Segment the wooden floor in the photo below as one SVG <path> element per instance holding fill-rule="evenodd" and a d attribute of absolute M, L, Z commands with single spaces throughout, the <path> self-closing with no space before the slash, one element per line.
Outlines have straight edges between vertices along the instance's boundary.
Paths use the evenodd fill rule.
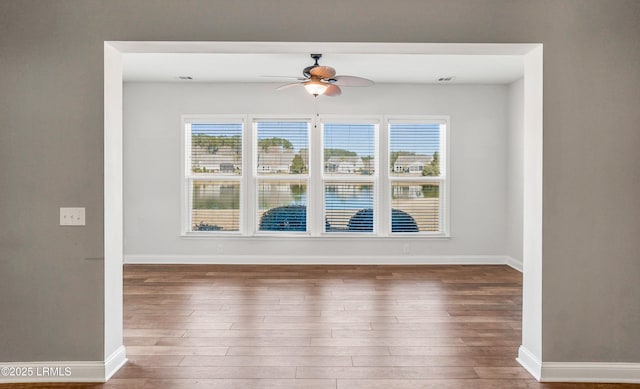
<path fill-rule="evenodd" d="M 515 360 L 521 337 L 521 310 L 522 278 L 520 273 L 506 266 L 299 266 L 127 265 L 124 274 L 124 332 L 129 362 L 105 385 L 50 385 L 46 387 L 135 388 L 316 389 L 521 388 L 599 388 L 628 387 L 632 385 L 538 384 Z"/>

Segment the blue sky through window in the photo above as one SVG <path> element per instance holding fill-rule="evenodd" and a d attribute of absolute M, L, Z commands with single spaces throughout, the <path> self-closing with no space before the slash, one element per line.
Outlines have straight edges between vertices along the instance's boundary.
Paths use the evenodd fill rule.
<path fill-rule="evenodd" d="M 324 126 L 324 149 L 342 149 L 356 152 L 359 157 L 369 156 L 373 157 L 375 153 L 375 125 L 371 124 L 350 124 L 326 123 Z"/>
<path fill-rule="evenodd" d="M 436 123 L 399 123 L 390 125 L 390 151 L 401 151 L 412 152 L 418 155 L 433 155 L 434 152 L 439 151 L 440 145 L 440 124 Z"/>

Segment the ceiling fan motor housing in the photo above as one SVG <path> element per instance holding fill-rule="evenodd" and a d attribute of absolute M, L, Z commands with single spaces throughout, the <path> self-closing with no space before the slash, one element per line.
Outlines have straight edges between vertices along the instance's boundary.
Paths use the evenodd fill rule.
<path fill-rule="evenodd" d="M 322 57 L 322 54 L 310 54 L 310 56 L 315 62 L 315 64 L 307 67 L 303 69 L 303 75 L 307 78 L 311 78 L 311 76 L 310 71 L 314 68 L 319 66 L 318 60 Z"/>

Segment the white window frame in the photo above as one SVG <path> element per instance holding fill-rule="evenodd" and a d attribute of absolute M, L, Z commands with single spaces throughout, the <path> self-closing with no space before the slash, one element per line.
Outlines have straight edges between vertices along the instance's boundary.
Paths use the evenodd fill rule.
<path fill-rule="evenodd" d="M 331 239 L 350 238 L 371 239 L 450 238 L 450 140 L 450 117 L 439 115 L 325 115 L 318 117 L 313 114 L 257 114 L 235 115 L 213 114 L 186 114 L 181 116 L 181 159 L 180 163 L 181 207 L 181 219 L 180 236 L 209 238 L 220 237 L 232 237 L 324 238 Z M 295 180 L 299 175 L 273 175 L 258 177 L 257 166 L 254 162 L 258 146 L 256 125 L 257 121 L 300 121 L 309 123 L 309 168 L 308 175 L 302 178 L 307 180 L 307 232 L 258 231 L 257 209 L 258 203 L 258 180 Z M 240 219 L 239 231 L 191 231 L 192 221 L 192 182 L 194 178 L 187 163 L 191 150 L 191 131 L 186 126 L 199 123 L 240 123 L 242 127 L 242 175 L 232 176 L 198 175 L 196 180 L 220 181 L 240 181 Z M 390 141 L 390 123 L 437 123 L 443 125 L 440 138 L 440 177 L 393 177 L 389 168 Z M 368 176 L 356 176 L 341 177 L 324 176 L 324 123 L 355 124 L 373 124 L 375 129 L 375 174 Z M 431 181 L 440 183 L 440 232 L 391 232 L 391 213 L 392 205 L 391 186 L 394 181 L 405 182 L 409 181 L 426 182 Z M 374 211 L 373 232 L 325 232 L 325 182 L 343 182 L 371 182 L 374 187 L 373 207 Z"/>
<path fill-rule="evenodd" d="M 449 141 L 450 127 L 450 116 L 418 115 L 394 115 L 392 116 L 385 116 L 383 136 L 381 142 L 384 149 L 385 168 L 380 173 L 384 176 L 380 179 L 386 187 L 381 189 L 381 193 L 384 198 L 386 219 L 388 224 L 385 228 L 386 236 L 407 237 L 423 237 L 446 238 L 450 237 L 450 181 L 449 177 L 450 163 Z M 393 176 L 390 171 L 389 165 L 391 124 L 404 124 L 402 123 L 419 124 L 437 124 L 441 126 L 439 151 L 440 165 L 440 175 L 436 177 L 424 176 L 415 177 Z M 439 192 L 439 231 L 401 232 L 392 232 L 391 225 L 392 199 L 391 188 L 394 182 L 414 182 L 418 183 L 435 182 L 440 183 Z"/>
<path fill-rule="evenodd" d="M 312 219 L 310 207 L 313 202 L 311 195 L 311 175 L 314 168 L 314 162 L 311 152 L 313 145 L 311 137 L 314 123 L 312 117 L 308 115 L 250 115 L 247 122 L 251 125 L 251 151 L 250 182 L 247 188 L 251 188 L 252 193 L 251 200 L 246 203 L 247 209 L 247 226 L 250 226 L 247 234 L 253 236 L 276 236 L 281 237 L 286 236 L 299 237 L 312 235 L 310 220 Z M 259 176 L 257 164 L 254 162 L 258 152 L 258 131 L 257 126 L 258 122 L 308 122 L 307 135 L 309 154 L 309 171 L 306 175 L 282 174 L 277 174 L 265 176 Z M 307 184 L 307 194 L 306 217 L 307 231 L 259 231 L 259 221 L 257 217 L 258 204 L 259 200 L 258 187 L 260 180 L 265 181 L 298 180 L 306 180 Z"/>
<path fill-rule="evenodd" d="M 317 147 L 319 155 L 319 163 L 316 167 L 319 172 L 316 187 L 316 196 L 320 196 L 321 214 L 320 222 L 316 221 L 316 225 L 321 223 L 318 236 L 336 238 L 343 237 L 347 238 L 360 237 L 379 237 L 381 232 L 380 225 L 380 179 L 380 157 L 381 153 L 380 140 L 380 129 L 383 122 L 383 116 L 361 115 L 322 115 L 318 122 L 318 128 L 319 146 Z M 370 124 L 374 126 L 374 174 L 365 176 L 347 176 L 343 179 L 338 176 L 325 175 L 324 168 L 324 124 Z M 367 183 L 371 182 L 373 186 L 373 232 L 325 232 L 326 207 L 325 200 L 325 184 L 328 182 L 356 182 Z"/>
<path fill-rule="evenodd" d="M 241 236 L 245 230 L 246 209 L 242 208 L 246 200 L 246 178 L 247 174 L 246 167 L 247 152 L 246 147 L 246 117 L 238 115 L 181 115 L 181 122 L 182 135 L 181 140 L 181 172 L 180 176 L 182 220 L 181 231 L 181 236 Z M 191 124 L 215 124 L 237 123 L 241 124 L 242 160 L 242 174 L 225 176 L 209 174 L 192 175 L 191 164 L 186 162 L 191 160 L 191 143 L 192 137 Z M 193 183 L 195 181 L 236 181 L 240 183 L 239 231 L 192 231 Z"/>

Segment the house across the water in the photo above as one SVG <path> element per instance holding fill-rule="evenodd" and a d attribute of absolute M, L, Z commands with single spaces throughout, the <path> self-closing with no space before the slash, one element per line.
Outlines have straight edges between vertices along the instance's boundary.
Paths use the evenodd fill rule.
<path fill-rule="evenodd" d="M 332 156 L 325 163 L 325 171 L 328 173 L 357 173 L 361 171 L 365 166 L 361 157 L 357 156 Z"/>
<path fill-rule="evenodd" d="M 422 173 L 426 165 L 430 164 L 433 159 L 433 156 L 419 155 L 400 155 L 396 160 L 394 164 L 393 171 L 396 173 L 413 173 L 417 174 Z"/>

